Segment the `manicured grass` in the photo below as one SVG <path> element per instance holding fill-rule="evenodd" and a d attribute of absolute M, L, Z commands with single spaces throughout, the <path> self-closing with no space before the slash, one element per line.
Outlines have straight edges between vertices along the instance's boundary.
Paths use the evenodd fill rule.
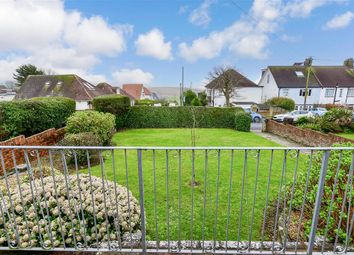
<path fill-rule="evenodd" d="M 341 134 L 337 134 L 337 135 L 347 138 L 354 140 L 354 133 L 339 133 Z"/>
<path fill-rule="evenodd" d="M 171 151 L 161 150 L 157 151 L 147 150 L 142 152 L 143 160 L 144 199 L 147 223 L 147 239 L 156 240 L 156 226 L 159 240 L 170 240 L 187 239 L 202 240 L 204 235 L 205 240 L 226 240 L 226 234 L 229 240 L 239 240 L 238 230 L 240 227 L 240 240 L 259 240 L 262 226 L 263 211 L 265 207 L 268 178 L 270 166 L 271 151 L 260 151 L 259 158 L 258 181 L 256 187 L 257 165 L 257 150 L 248 150 L 246 160 L 244 151 L 234 151 L 232 160 L 232 153 L 229 149 L 224 151 L 208 150 L 207 156 L 205 151 L 181 151 L 181 164 L 179 165 L 179 151 Z M 119 132 L 114 135 L 113 142 L 118 146 L 188 146 L 192 145 L 190 129 L 139 129 Z M 112 160 L 112 152 L 104 152 L 105 162 L 103 172 L 100 166 L 91 167 L 92 175 L 101 176 L 102 172 L 109 180 L 114 180 L 114 171 L 116 174 L 117 182 L 122 185 L 127 186 L 127 178 L 129 188 L 135 197 L 139 198 L 139 190 L 137 160 L 137 152 L 133 150 L 115 150 L 114 155 L 114 164 Z M 196 146 L 250 146 L 255 147 L 272 146 L 280 146 L 253 133 L 238 132 L 230 129 L 196 129 Z M 271 172 L 269 195 L 270 199 L 275 199 L 278 194 L 281 179 L 284 151 L 274 151 Z M 285 169 L 283 184 L 292 180 L 295 163 L 294 156 L 288 156 Z M 242 208 L 242 217 L 240 212 L 242 192 L 243 193 Z M 254 218 L 252 221 L 252 208 L 254 204 Z M 306 160 L 300 160 L 300 165 L 304 164 Z M 193 171 L 195 185 L 191 185 L 193 178 Z M 206 155 L 209 163 L 205 166 Z M 254 190 L 256 190 L 256 196 L 254 201 Z M 178 233 L 179 227 L 181 232 L 180 237 Z M 219 167 L 217 161 L 220 156 Z M 239 226 L 240 215 L 242 220 Z M 154 190 L 156 185 L 156 197 Z M 192 196 L 194 204 L 192 208 Z M 227 206 L 230 199 L 230 207 Z M 249 232 L 252 226 L 252 234 Z M 125 165 L 127 166 L 127 177 Z"/>

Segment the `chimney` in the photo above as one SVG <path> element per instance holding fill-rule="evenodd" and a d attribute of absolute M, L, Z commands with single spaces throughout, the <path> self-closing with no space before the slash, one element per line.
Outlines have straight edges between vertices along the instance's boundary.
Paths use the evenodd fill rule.
<path fill-rule="evenodd" d="M 309 58 L 306 58 L 304 62 L 304 66 L 312 66 L 313 58 L 311 57 L 307 57 Z"/>
<path fill-rule="evenodd" d="M 344 66 L 351 68 L 353 68 L 354 66 L 354 62 L 353 58 L 349 58 L 345 60 L 344 61 Z"/>

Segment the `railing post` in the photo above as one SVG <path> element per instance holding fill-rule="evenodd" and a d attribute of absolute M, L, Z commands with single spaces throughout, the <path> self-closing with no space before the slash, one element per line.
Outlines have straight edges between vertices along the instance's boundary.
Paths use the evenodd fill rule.
<path fill-rule="evenodd" d="M 146 226 L 145 219 L 144 200 L 144 185 L 143 180 L 142 161 L 142 150 L 140 149 L 137 150 L 138 164 L 138 168 L 139 188 L 139 201 L 140 205 L 141 221 L 142 242 L 142 252 L 145 253 L 146 253 Z"/>
<path fill-rule="evenodd" d="M 315 202 L 315 206 L 312 221 L 311 228 L 308 245 L 307 250 L 307 255 L 311 255 L 313 251 L 315 238 L 316 234 L 319 215 L 321 207 L 322 197 L 324 188 L 325 180 L 330 152 L 329 150 L 326 150 L 323 155 L 321 167 L 317 193 Z"/>

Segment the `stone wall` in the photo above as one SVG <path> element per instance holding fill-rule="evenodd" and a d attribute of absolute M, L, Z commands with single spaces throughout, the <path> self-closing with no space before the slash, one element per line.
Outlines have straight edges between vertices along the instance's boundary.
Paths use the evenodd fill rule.
<path fill-rule="evenodd" d="M 350 142 L 354 143 L 354 140 L 342 137 L 331 133 L 325 134 L 321 132 L 308 129 L 302 129 L 292 125 L 286 125 L 276 122 L 272 120 L 268 120 L 266 124 L 266 131 L 280 136 L 296 142 L 301 144 L 305 146 L 316 147 L 325 147 L 333 145 L 335 143 L 341 143 Z"/>
<path fill-rule="evenodd" d="M 61 140 L 62 140 L 65 134 L 65 128 L 55 129 L 53 128 L 31 136 L 27 138 L 22 135 L 15 137 L 5 141 L 0 142 L 0 146 L 49 146 L 57 144 Z M 17 165 L 25 163 L 24 154 L 24 149 L 1 149 L 0 158 L 0 175 L 3 175 L 3 166 L 6 170 L 10 170 L 14 168 L 14 161 Z M 30 160 L 36 159 L 36 153 L 29 151 L 28 154 Z M 46 155 L 48 151 L 44 150 L 39 150 L 40 156 Z M 4 161 L 2 163 L 1 157 Z"/>

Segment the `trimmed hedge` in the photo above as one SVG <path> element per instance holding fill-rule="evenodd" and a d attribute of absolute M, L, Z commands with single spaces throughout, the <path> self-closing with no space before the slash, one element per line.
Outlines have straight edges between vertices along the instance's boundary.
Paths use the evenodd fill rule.
<path fill-rule="evenodd" d="M 105 112 L 114 114 L 116 117 L 116 128 L 119 129 L 124 127 L 126 116 L 130 107 L 130 98 L 126 96 L 116 95 L 107 95 L 105 96 L 101 96 L 94 98 L 92 103 L 94 109 L 100 112 Z"/>
<path fill-rule="evenodd" d="M 45 98 L 35 98 L 27 100 L 23 100 L 4 102 L 0 102 L 0 139 L 3 140 L 20 135 L 30 136 L 37 133 L 41 132 L 50 128 L 59 128 L 65 126 L 67 118 L 75 112 L 75 101 L 71 99 L 63 97 L 49 97 Z"/>
<path fill-rule="evenodd" d="M 289 98 L 285 97 L 273 97 L 266 101 L 266 104 L 272 106 L 279 107 L 289 111 L 291 111 L 295 109 L 295 101 Z"/>
<path fill-rule="evenodd" d="M 135 106 L 130 108 L 126 119 L 125 126 L 128 128 L 186 128 L 193 127 L 194 120 L 195 118 L 195 127 L 204 128 L 235 128 L 235 113 L 244 110 L 241 108 L 228 108 L 206 107 L 162 107 Z"/>
<path fill-rule="evenodd" d="M 237 112 L 235 115 L 235 129 L 239 131 L 249 132 L 250 130 L 252 118 L 250 114 L 245 112 Z"/>

